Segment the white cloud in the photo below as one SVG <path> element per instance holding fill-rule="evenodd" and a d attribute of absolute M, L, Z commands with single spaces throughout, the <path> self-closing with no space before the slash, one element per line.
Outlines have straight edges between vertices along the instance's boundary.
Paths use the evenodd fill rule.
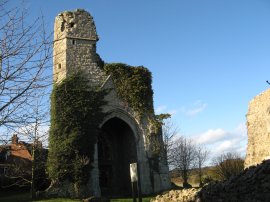
<path fill-rule="evenodd" d="M 228 134 L 227 132 L 222 129 L 209 129 L 209 130 L 198 135 L 197 135 L 195 139 L 198 144 L 212 144 L 219 141 L 223 140 Z"/>
<path fill-rule="evenodd" d="M 234 144 L 238 143 L 238 141 L 232 140 L 226 140 L 218 144 L 218 146 L 215 151 L 217 153 L 221 153 L 228 152 L 234 150 L 236 150 L 236 145 Z"/>
<path fill-rule="evenodd" d="M 194 136 L 194 141 L 195 139 L 196 143 L 201 144 L 205 146 L 211 151 L 212 155 L 212 156 L 216 156 L 226 152 L 236 152 L 243 156 L 244 157 L 245 156 L 247 141 L 247 131 L 245 125 L 246 124 L 239 124 L 235 129 L 231 131 L 227 131 L 223 129 L 220 128 L 216 129 L 209 129 L 209 130 L 198 135 Z"/>
<path fill-rule="evenodd" d="M 215 156 L 219 155 L 223 153 L 230 152 L 235 152 L 239 154 L 244 157 L 246 152 L 246 141 L 244 139 L 240 138 L 234 138 L 236 139 L 226 140 L 222 142 L 220 142 L 216 145 L 216 149 L 215 146 L 213 150 L 213 155 Z"/>
<path fill-rule="evenodd" d="M 206 103 L 205 103 L 200 100 L 196 100 L 196 101 L 188 106 L 185 106 L 179 109 L 169 109 L 168 106 L 164 105 L 162 105 L 158 106 L 155 110 L 156 114 L 164 113 L 168 113 L 172 115 L 174 115 L 178 113 L 179 111 L 181 112 L 187 116 L 192 117 L 197 115 L 198 114 L 202 112 L 206 109 L 207 105 Z"/>
<path fill-rule="evenodd" d="M 181 111 L 186 115 L 191 117 L 195 116 L 205 110 L 207 106 L 208 105 L 200 100 L 195 101 L 194 103 L 187 107 L 182 107 Z"/>

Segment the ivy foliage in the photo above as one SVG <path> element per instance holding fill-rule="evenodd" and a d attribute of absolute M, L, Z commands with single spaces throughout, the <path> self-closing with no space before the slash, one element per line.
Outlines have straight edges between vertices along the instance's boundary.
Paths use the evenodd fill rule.
<path fill-rule="evenodd" d="M 153 158 L 157 159 L 160 153 L 161 147 L 160 143 L 161 141 L 161 134 L 162 130 L 163 120 L 171 116 L 167 114 L 154 115 L 153 102 L 152 77 L 151 72 L 146 68 L 142 66 L 135 67 L 121 63 L 111 63 L 109 64 L 105 64 L 104 67 L 105 73 L 108 75 L 112 75 L 112 78 L 115 85 L 118 96 L 141 117 L 144 115 L 147 115 L 151 130 L 149 132 L 147 138 L 151 144 L 151 148 Z"/>
<path fill-rule="evenodd" d="M 104 66 L 105 73 L 108 75 L 112 75 L 112 78 L 115 85 L 118 96 L 121 97 L 124 102 L 136 112 L 137 112 L 140 117 L 144 114 L 149 112 L 152 113 L 154 112 L 153 107 L 153 99 L 152 80 L 152 76 L 150 71 L 146 68 L 142 66 L 135 67 L 131 66 L 121 63 L 112 63 L 106 64 Z"/>
<path fill-rule="evenodd" d="M 155 115 L 155 118 L 149 121 L 154 129 L 155 133 L 154 134 L 156 135 L 152 135 L 150 138 L 150 142 L 153 144 L 151 144 L 152 148 L 151 147 L 152 155 L 155 156 L 159 156 L 160 152 L 161 152 L 162 146 L 160 143 L 162 140 L 161 141 L 162 135 L 162 127 L 164 124 L 164 120 L 170 118 L 171 116 L 171 114 L 165 113 L 161 113 L 163 114 Z"/>
<path fill-rule="evenodd" d="M 75 183 L 82 184 L 86 184 L 89 178 L 89 171 L 91 168 L 91 162 L 93 161 L 94 145 L 97 141 L 98 131 L 98 127 L 106 115 L 106 114 L 102 112 L 102 106 L 106 104 L 104 100 L 105 92 L 100 90 L 92 89 L 89 87 L 87 79 L 85 79 L 82 73 L 77 73 L 70 76 L 60 83 L 55 85 L 51 97 L 51 123 L 49 141 L 49 153 L 47 166 L 50 178 L 56 181 L 61 181 L 68 180 Z"/>
<path fill-rule="evenodd" d="M 163 124 L 165 119 L 171 118 L 171 114 L 167 113 L 162 113 L 157 115 L 156 114 L 156 118 L 159 122 Z"/>
<path fill-rule="evenodd" d="M 164 126 L 164 120 L 170 118 L 171 118 L 171 114 L 167 113 L 160 113 L 162 114 L 155 115 L 155 119 L 158 125 L 158 127 L 162 127 L 163 124 Z"/>

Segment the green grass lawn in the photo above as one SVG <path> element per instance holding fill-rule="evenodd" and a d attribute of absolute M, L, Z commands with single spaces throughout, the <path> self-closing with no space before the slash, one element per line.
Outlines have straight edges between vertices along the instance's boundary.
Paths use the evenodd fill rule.
<path fill-rule="evenodd" d="M 29 193 L 13 193 L 15 194 L 9 193 L 9 194 L 5 196 L 1 196 L 0 194 L 0 201 L 3 202 L 30 202 L 32 201 Z M 38 200 L 34 202 L 77 202 L 82 200 L 67 199 L 61 198 L 57 198 L 59 199 L 54 199 Z M 123 199 L 111 199 L 111 202 L 132 202 L 132 199 L 128 199 L 127 198 Z M 150 199 L 153 197 L 145 197 L 144 199 L 143 197 L 143 202 L 150 202 Z"/>

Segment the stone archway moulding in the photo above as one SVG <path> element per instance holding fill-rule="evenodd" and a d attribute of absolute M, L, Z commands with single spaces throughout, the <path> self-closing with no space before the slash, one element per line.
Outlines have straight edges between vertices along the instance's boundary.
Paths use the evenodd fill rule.
<path fill-rule="evenodd" d="M 108 111 L 109 115 L 105 117 L 103 121 L 99 126 L 100 128 L 108 121 L 113 118 L 118 118 L 122 120 L 123 121 L 128 124 L 128 125 L 131 129 L 134 135 L 135 141 L 137 144 L 140 139 L 141 133 L 141 132 L 135 119 L 125 111 L 119 108 L 115 109 Z"/>

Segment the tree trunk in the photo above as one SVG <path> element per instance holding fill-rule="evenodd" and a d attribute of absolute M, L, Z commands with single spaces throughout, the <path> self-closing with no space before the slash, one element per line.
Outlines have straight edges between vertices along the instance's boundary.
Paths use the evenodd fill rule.
<path fill-rule="evenodd" d="M 31 180 L 31 197 L 32 199 L 36 199 L 36 165 L 35 150 L 36 149 L 35 146 L 35 142 L 33 143 L 32 152 L 32 165 Z"/>
<path fill-rule="evenodd" d="M 185 170 L 181 171 L 184 173 L 182 173 L 183 181 L 183 188 L 188 188 L 188 178 L 187 171 Z"/>
<path fill-rule="evenodd" d="M 199 187 L 202 187 L 203 186 L 202 179 L 202 170 L 200 166 L 199 171 Z"/>

